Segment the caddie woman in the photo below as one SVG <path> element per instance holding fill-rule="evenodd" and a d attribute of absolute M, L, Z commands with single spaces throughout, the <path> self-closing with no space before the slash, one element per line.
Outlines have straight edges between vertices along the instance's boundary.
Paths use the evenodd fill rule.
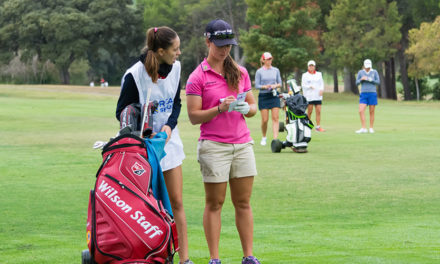
<path fill-rule="evenodd" d="M 164 27 L 150 28 L 147 32 L 146 45 L 138 62 L 126 71 L 122 79 L 122 87 L 116 110 L 116 117 L 119 119 L 121 113 L 125 107 L 133 103 L 145 104 L 148 89 L 151 89 L 151 93 L 150 102 L 155 100 L 159 103 L 158 108 L 153 115 L 153 133 L 165 131 L 168 137 L 167 142 L 164 149 L 167 154 L 160 163 L 164 176 L 178 233 L 179 247 L 180 247 L 179 254 L 180 263 L 189 264 L 193 264 L 188 255 L 187 223 L 182 200 L 182 170 L 181 165 L 185 157 L 182 144 L 177 126 L 177 122 L 181 109 L 180 86 L 180 79 L 181 69 L 180 62 L 176 60 L 181 53 L 180 48 L 180 40 L 176 32 L 170 28 L 163 26 Z"/>

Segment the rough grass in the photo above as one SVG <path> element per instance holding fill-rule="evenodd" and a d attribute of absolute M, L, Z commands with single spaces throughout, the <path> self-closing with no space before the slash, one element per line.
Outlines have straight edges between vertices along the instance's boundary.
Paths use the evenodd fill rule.
<path fill-rule="evenodd" d="M 357 97 L 345 94 L 325 94 L 323 109 L 322 126 L 328 130 L 324 133 L 314 133 L 308 154 L 297 154 L 287 149 L 277 154 L 270 153 L 270 148 L 255 144 L 258 174 L 255 180 L 252 202 L 255 223 L 254 252 L 263 263 L 440 263 L 440 161 L 440 104 L 432 102 L 399 102 L 380 100 L 376 115 L 375 134 L 358 135 L 353 132 L 360 126 L 357 110 Z M 119 89 L 115 87 L 96 88 L 65 86 L 16 86 L 0 85 L 0 201 L 0 263 L 80 263 L 80 251 L 86 248 L 85 226 L 89 191 L 93 186 L 95 173 L 100 164 L 100 152 L 91 150 L 94 141 L 107 139 L 116 133 L 118 126 L 114 114 Z M 184 203 L 187 214 L 191 257 L 195 263 L 207 263 L 209 256 L 203 232 L 202 217 L 204 202 L 203 186 L 196 158 L 196 144 L 199 130 L 189 123 L 184 104 L 179 124 L 187 158 L 184 162 Z M 233 208 L 228 197 L 224 207 L 222 217 L 221 255 L 223 263 L 239 263 L 243 254 L 234 224 Z M 256 143 L 260 141 L 260 117 L 247 120 Z M 280 133 L 281 140 L 286 133 Z"/>

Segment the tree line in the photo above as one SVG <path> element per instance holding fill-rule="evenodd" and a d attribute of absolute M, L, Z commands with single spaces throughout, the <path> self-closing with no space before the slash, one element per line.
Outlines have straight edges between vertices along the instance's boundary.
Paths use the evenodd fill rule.
<path fill-rule="evenodd" d="M 207 53 L 203 35 L 205 25 L 214 18 L 220 18 L 229 22 L 234 29 L 240 45 L 233 48 L 232 55 L 237 62 L 247 67 L 252 76 L 258 67 L 261 54 L 268 50 L 275 58 L 274 65 L 279 68 L 283 79 L 294 78 L 299 79 L 308 59 L 314 59 L 322 70 L 332 74 L 334 82 L 334 91 L 339 92 L 338 74 L 343 76 L 345 90 L 358 93 L 355 83 L 355 75 L 362 65 L 362 60 L 370 58 L 382 78 L 378 96 L 396 100 L 399 88 L 405 100 L 419 99 L 430 93 L 434 99 L 440 99 L 440 85 L 429 86 L 427 81 L 440 77 L 440 32 L 439 27 L 440 3 L 436 0 L 413 1 L 409 0 L 255 0 L 48 0 L 41 1 L 25 0 L 0 0 L 0 81 L 12 83 L 87 83 L 104 77 L 111 85 L 118 85 L 126 68 L 136 61 L 144 43 L 146 30 L 150 27 L 166 25 L 176 30 L 181 39 L 182 84 Z M 397 80 L 402 84 L 400 88 L 396 87 Z"/>

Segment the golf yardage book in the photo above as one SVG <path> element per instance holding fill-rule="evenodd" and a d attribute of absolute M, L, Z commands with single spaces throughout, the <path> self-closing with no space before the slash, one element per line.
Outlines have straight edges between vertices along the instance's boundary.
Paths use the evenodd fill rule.
<path fill-rule="evenodd" d="M 239 94 L 238 93 L 236 101 L 232 102 L 229 106 L 229 108 L 228 112 L 231 112 L 236 105 L 240 102 L 244 102 L 246 97 L 247 92 L 244 92 Z"/>

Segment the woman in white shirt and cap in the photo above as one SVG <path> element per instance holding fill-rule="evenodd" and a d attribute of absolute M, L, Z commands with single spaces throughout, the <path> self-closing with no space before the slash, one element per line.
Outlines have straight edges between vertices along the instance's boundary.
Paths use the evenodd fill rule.
<path fill-rule="evenodd" d="M 324 83 L 323 78 L 321 72 L 316 71 L 316 64 L 314 60 L 311 60 L 307 63 L 308 67 L 308 71 L 303 74 L 302 77 L 301 86 L 303 90 L 303 94 L 306 98 L 309 104 L 307 110 L 307 115 L 311 121 L 311 115 L 313 111 L 313 106 L 315 106 L 316 112 L 315 117 L 316 115 L 316 131 L 321 132 L 326 131 L 320 126 L 321 120 L 321 111 L 322 101 L 324 89 Z"/>

